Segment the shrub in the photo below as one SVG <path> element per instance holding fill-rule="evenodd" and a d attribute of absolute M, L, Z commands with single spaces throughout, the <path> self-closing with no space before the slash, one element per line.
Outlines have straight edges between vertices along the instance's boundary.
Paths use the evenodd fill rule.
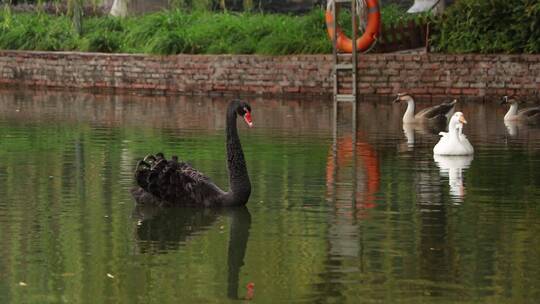
<path fill-rule="evenodd" d="M 489 53 L 501 52 L 506 53 L 540 53 L 540 2 L 536 0 L 520 0 L 516 1 L 498 0 L 462 0 L 457 2 L 446 11 L 443 17 L 435 20 L 438 29 L 433 38 L 433 44 L 438 51 L 457 53 L 468 53 L 472 52 Z"/>

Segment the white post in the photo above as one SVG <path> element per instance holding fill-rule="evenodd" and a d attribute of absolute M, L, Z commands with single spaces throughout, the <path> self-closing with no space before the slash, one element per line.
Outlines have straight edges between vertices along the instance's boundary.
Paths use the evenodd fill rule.
<path fill-rule="evenodd" d="M 128 13 L 128 1 L 130 0 L 114 0 L 113 4 L 110 11 L 110 15 L 118 17 L 126 17 Z"/>

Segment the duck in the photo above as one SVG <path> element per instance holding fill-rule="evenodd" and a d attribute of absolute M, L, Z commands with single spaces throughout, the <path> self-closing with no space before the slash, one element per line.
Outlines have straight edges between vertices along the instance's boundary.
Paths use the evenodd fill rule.
<path fill-rule="evenodd" d="M 410 94 L 406 93 L 398 93 L 394 103 L 407 102 L 407 108 L 403 116 L 403 123 L 419 123 L 438 122 L 442 122 L 446 123 L 448 119 L 452 114 L 456 103 L 457 103 L 457 98 L 450 102 L 445 102 L 438 105 L 433 106 L 426 108 L 415 114 L 415 102 L 413 98 Z"/>
<path fill-rule="evenodd" d="M 536 123 L 540 123 L 540 106 L 526 108 L 524 109 L 518 110 L 518 105 L 519 103 L 516 98 L 507 96 L 503 96 L 501 104 L 510 104 L 510 107 L 507 113 L 505 114 L 504 119 L 505 122 L 517 122 Z"/>
<path fill-rule="evenodd" d="M 472 155 L 474 152 L 473 146 L 471 145 L 469 141 L 464 134 L 462 134 L 463 125 L 467 123 L 464 116 L 462 112 L 455 112 L 450 119 L 448 128 L 448 132 L 440 132 L 441 137 L 438 143 L 434 146 L 433 151 L 435 155 Z"/>

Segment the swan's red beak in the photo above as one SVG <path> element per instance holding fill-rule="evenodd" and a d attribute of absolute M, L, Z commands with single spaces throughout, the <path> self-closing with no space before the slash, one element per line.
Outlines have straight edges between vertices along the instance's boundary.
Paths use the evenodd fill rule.
<path fill-rule="evenodd" d="M 247 110 L 243 117 L 246 123 L 250 128 L 253 127 L 253 123 L 251 117 L 251 113 L 248 111 Z"/>

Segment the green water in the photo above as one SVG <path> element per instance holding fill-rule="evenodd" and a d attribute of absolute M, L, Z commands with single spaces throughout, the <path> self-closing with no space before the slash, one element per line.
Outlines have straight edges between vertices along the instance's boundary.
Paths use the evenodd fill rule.
<path fill-rule="evenodd" d="M 505 109 L 492 102 L 459 104 L 469 122 L 464 131 L 475 148 L 474 159 L 434 160 L 431 150 L 439 137 L 430 129 L 402 129 L 400 114 L 405 110 L 384 97 L 360 103 L 356 149 L 352 144 L 350 108 L 341 105 L 337 139 L 333 139 L 333 109 L 330 101 L 314 100 L 250 99 L 255 127 L 250 130 L 241 124 L 240 131 L 253 187 L 248 207 L 226 210 L 166 209 L 136 208 L 129 193 L 135 161 L 152 151 L 178 155 L 222 185 L 227 185 L 224 146 L 224 114 L 228 98 L 125 96 L 1 89 L 0 100 L 0 303 L 242 303 L 248 292 L 246 285 L 253 282 L 252 303 L 536 303 L 540 294 L 540 129 L 524 126 L 510 126 L 511 134 L 501 120 Z"/>

